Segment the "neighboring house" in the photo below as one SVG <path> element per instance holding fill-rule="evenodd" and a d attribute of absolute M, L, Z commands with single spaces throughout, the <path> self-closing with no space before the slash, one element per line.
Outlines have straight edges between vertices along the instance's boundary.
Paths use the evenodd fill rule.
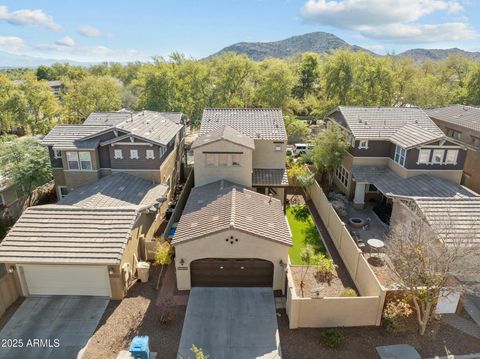
<path fill-rule="evenodd" d="M 353 199 L 355 207 L 362 208 L 369 200 L 391 205 L 390 199 L 393 195 L 406 196 L 454 196 L 459 193 L 468 196 L 472 195 L 460 185 L 467 148 L 455 140 L 449 139 L 420 108 L 358 107 L 340 106 L 327 115 L 327 120 L 332 121 L 344 130 L 350 145 L 347 156 L 335 174 L 335 184 L 348 198 Z"/>
<path fill-rule="evenodd" d="M 193 143 L 194 157 L 195 186 L 191 191 L 172 242 L 175 248 L 175 261 L 178 290 L 188 290 L 193 286 L 266 286 L 285 291 L 285 269 L 288 262 L 288 249 L 292 245 L 290 230 L 283 211 L 284 188 L 287 184 L 285 169 L 286 135 L 281 109 L 206 109 L 203 115 L 199 138 Z"/>
<path fill-rule="evenodd" d="M 195 185 L 198 186 L 222 179 L 228 180 L 246 187 L 253 187 L 258 193 L 270 195 L 284 202 L 285 194 L 284 188 L 288 186 L 288 180 L 285 161 L 287 138 L 282 111 L 278 109 L 214 109 L 204 109 L 198 140 L 193 143 L 195 170 Z"/>
<path fill-rule="evenodd" d="M 182 114 L 176 113 L 164 113 L 149 111 L 134 113 L 125 111 L 106 113 L 92 113 L 82 125 L 57 125 L 43 138 L 42 143 L 48 147 L 51 160 L 57 193 L 60 198 L 79 186 L 99 179 L 112 173 L 125 172 L 144 178 L 154 183 L 160 183 L 172 187 L 180 174 L 180 164 L 182 159 L 184 127 L 181 121 Z"/>
<path fill-rule="evenodd" d="M 19 216 L 21 212 L 20 203 L 15 186 L 11 183 L 7 183 L 4 178 L 0 174 L 0 217 L 10 217 L 15 218 Z"/>
<path fill-rule="evenodd" d="M 52 80 L 54 81 L 47 81 L 48 86 L 50 87 L 52 92 L 55 96 L 59 96 L 61 93 L 62 81 L 56 80 Z M 24 83 L 24 81 L 22 80 L 14 80 L 13 82 L 18 85 L 20 85 Z"/>
<path fill-rule="evenodd" d="M 426 110 L 426 112 L 442 131 L 448 136 L 464 144 L 468 147 L 463 173 L 462 184 L 480 194 L 480 108 L 462 105 L 453 105 L 451 106 Z"/>
<path fill-rule="evenodd" d="M 14 273 L 17 282 L 24 296 L 35 295 L 85 295 L 106 296 L 115 299 L 122 299 L 135 276 L 138 261 L 143 258 L 145 240 L 151 240 L 160 219 L 158 212 L 160 205 L 167 200 L 168 187 L 125 173 L 117 173 L 80 187 L 70 193 L 56 204 L 31 207 L 27 209 L 9 232 L 0 245 L 0 263 L 5 263 L 8 269 Z"/>

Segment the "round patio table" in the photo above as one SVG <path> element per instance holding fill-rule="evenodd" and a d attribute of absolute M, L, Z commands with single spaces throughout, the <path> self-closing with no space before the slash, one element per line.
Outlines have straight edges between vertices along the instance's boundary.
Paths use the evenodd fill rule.
<path fill-rule="evenodd" d="M 367 240 L 367 244 L 372 248 L 374 248 L 377 252 L 378 257 L 380 258 L 380 248 L 383 248 L 385 245 L 383 241 L 378 239 L 373 238 Z"/>

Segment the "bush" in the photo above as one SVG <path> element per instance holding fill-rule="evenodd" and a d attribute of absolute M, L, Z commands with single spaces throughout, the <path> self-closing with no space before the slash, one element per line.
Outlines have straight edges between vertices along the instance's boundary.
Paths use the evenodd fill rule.
<path fill-rule="evenodd" d="M 406 318 L 411 315 L 413 311 L 411 307 L 405 299 L 396 299 L 398 300 L 393 300 L 387 303 L 384 309 L 383 316 L 383 326 L 388 330 L 395 332 L 403 331 Z"/>
<path fill-rule="evenodd" d="M 343 292 L 342 292 L 340 296 L 343 297 L 357 297 L 357 294 L 355 290 L 351 288 L 345 288 Z"/>
<path fill-rule="evenodd" d="M 289 158 L 290 157 L 294 154 L 293 153 L 291 149 L 287 149 L 286 154 Z"/>
<path fill-rule="evenodd" d="M 329 329 L 322 331 L 320 335 L 321 339 L 321 343 L 325 346 L 331 348 L 340 348 L 345 342 L 345 336 L 341 330 L 337 328 L 332 328 L 334 329 Z"/>

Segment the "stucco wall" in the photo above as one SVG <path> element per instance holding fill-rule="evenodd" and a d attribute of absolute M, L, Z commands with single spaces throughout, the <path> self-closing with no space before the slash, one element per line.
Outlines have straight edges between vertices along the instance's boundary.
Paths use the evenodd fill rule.
<path fill-rule="evenodd" d="M 20 286 L 18 282 L 15 278 L 15 275 L 7 273 L 7 274 L 0 278 L 0 318 L 4 313 L 17 299 L 21 294 Z M 2 267 L 5 264 L 0 264 Z"/>
<path fill-rule="evenodd" d="M 274 265 L 274 271 L 273 290 L 283 290 L 285 281 L 285 272 L 284 268 L 280 266 L 280 259 L 284 263 L 288 263 L 288 252 L 289 246 L 277 242 L 253 236 L 249 234 L 236 230 L 227 230 L 219 233 L 175 245 L 175 260 L 177 283 L 178 290 L 191 290 L 190 264 L 193 260 L 207 258 L 257 258 L 271 261 Z M 234 236 L 240 240 L 232 244 L 225 241 L 225 237 Z M 182 258 L 186 262 L 182 265 L 179 263 Z"/>
<path fill-rule="evenodd" d="M 194 150 L 195 186 L 200 186 L 223 179 L 228 180 L 247 187 L 251 187 L 252 183 L 252 150 L 248 148 L 227 141 L 221 140 L 198 148 Z M 225 152 L 240 153 L 240 166 L 226 166 L 222 167 L 218 166 L 206 166 L 205 152 Z"/>
<path fill-rule="evenodd" d="M 464 170 L 464 173 L 470 177 L 467 182 L 464 182 L 463 184 L 474 191 L 480 194 L 480 148 L 476 151 L 469 149 L 467 153 Z"/>
<path fill-rule="evenodd" d="M 253 168 L 272 168 L 270 169 L 279 168 L 285 168 L 286 147 L 286 143 L 282 142 L 255 139 L 255 149 L 253 153 Z M 280 147 L 280 151 L 276 151 L 276 147 Z"/>

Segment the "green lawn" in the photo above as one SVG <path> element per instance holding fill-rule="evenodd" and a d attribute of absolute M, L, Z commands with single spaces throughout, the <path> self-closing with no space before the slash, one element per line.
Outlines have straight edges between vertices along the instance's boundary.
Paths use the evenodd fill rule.
<path fill-rule="evenodd" d="M 313 246 L 317 252 L 323 253 L 327 255 L 327 252 L 324 243 L 307 207 L 305 206 L 288 206 L 286 212 L 288 221 L 292 234 L 293 246 L 290 248 L 289 253 L 290 260 L 292 264 L 303 264 L 300 255 L 302 248 L 309 244 Z"/>

